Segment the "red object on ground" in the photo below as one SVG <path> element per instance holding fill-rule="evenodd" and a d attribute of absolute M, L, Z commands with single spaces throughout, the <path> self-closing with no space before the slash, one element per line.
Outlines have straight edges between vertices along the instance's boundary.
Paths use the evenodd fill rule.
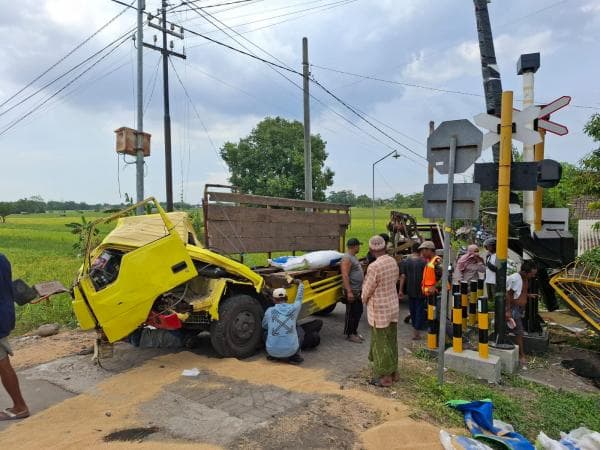
<path fill-rule="evenodd" d="M 172 330 L 176 330 L 182 328 L 182 322 L 175 313 L 170 314 L 166 315 L 157 313 L 152 310 L 149 315 L 147 320 L 147 324 L 160 329 Z"/>

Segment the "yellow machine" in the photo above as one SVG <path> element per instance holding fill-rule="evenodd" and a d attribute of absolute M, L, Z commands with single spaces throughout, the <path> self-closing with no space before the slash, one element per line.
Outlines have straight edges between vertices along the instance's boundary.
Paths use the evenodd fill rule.
<path fill-rule="evenodd" d="M 128 216 L 138 205 L 134 205 L 114 215 L 92 222 L 91 227 L 117 220 L 116 228 L 95 248 L 88 243 L 84 261 L 72 290 L 74 312 L 82 329 L 97 329 L 105 340 L 111 343 L 125 338 L 140 327 L 151 325 L 157 328 L 194 333 L 210 331 L 212 345 L 219 355 L 243 358 L 254 354 L 262 342 L 261 322 L 265 309 L 271 305 L 271 290 L 277 287 L 287 286 L 289 298 L 293 301 L 296 288 L 288 283 L 290 276 L 304 280 L 305 292 L 300 318 L 316 313 L 332 311 L 342 294 L 341 279 L 338 267 L 287 273 L 269 268 L 252 269 L 241 263 L 203 247 L 198 240 L 185 212 L 166 213 L 154 198 L 147 198 L 141 205 L 152 203 L 159 213 L 141 216 Z"/>

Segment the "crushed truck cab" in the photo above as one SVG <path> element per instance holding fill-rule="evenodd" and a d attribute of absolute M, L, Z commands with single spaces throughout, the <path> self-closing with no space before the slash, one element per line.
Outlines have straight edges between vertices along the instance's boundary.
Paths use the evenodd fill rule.
<path fill-rule="evenodd" d="M 158 213 L 139 216 L 128 216 L 139 204 L 112 216 L 94 221 L 91 226 L 96 227 L 101 223 L 116 221 L 116 226 L 96 248 L 88 242 L 85 258 L 72 290 L 73 310 L 82 329 L 97 329 L 104 340 L 113 343 L 127 337 L 141 327 L 150 326 L 161 329 L 178 330 L 185 334 L 196 335 L 201 332 L 210 332 L 212 345 L 219 355 L 243 358 L 250 356 L 262 345 L 262 318 L 267 307 L 271 306 L 271 293 L 274 288 L 287 286 L 290 303 L 295 296 L 296 286 L 289 286 L 290 276 L 304 280 L 305 294 L 300 318 L 332 310 L 342 295 L 341 278 L 338 267 L 287 273 L 271 267 L 251 268 L 229 257 L 206 248 L 199 242 L 187 214 L 183 212 L 166 213 L 154 199 L 150 198 L 140 204 L 153 203 Z"/>

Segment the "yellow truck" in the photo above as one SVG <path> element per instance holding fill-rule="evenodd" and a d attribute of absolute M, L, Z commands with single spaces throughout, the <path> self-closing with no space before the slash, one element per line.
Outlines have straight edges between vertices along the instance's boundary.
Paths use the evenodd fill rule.
<path fill-rule="evenodd" d="M 187 214 L 183 212 L 166 213 L 155 199 L 151 198 L 111 216 L 92 222 L 91 227 L 116 220 L 116 226 L 96 248 L 88 241 L 84 261 L 72 288 L 73 310 L 82 329 L 96 329 L 102 342 L 110 344 L 126 338 L 139 328 L 147 326 L 196 334 L 209 331 L 213 348 L 220 356 L 244 358 L 253 355 L 262 345 L 261 322 L 265 309 L 271 305 L 271 291 L 278 287 L 288 287 L 288 296 L 292 302 L 297 288 L 289 284 L 290 277 L 302 279 L 306 291 L 300 317 L 332 311 L 343 294 L 339 265 L 312 270 L 302 270 L 288 273 L 273 267 L 249 267 L 242 262 L 245 255 L 260 252 L 342 249 L 349 218 L 349 206 L 240 194 L 231 189 L 223 193 L 223 186 L 207 186 L 203 203 L 205 236 L 203 245 L 198 239 Z M 153 205 L 157 213 L 137 216 L 129 215 L 139 206 Z M 238 253 L 240 261 L 233 259 L 233 253 Z"/>

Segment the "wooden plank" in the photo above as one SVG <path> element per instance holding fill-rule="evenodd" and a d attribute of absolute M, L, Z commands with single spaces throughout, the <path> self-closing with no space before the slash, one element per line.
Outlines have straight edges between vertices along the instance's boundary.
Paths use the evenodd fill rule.
<path fill-rule="evenodd" d="M 215 221 L 248 222 L 256 222 L 267 223 L 271 222 L 284 223 L 300 223 L 304 224 L 325 223 L 344 225 L 349 225 L 350 221 L 350 214 L 342 213 L 339 214 L 331 213 L 297 211 L 278 209 L 254 208 L 239 206 L 230 206 L 213 204 L 209 204 L 206 208 L 206 220 L 209 226 Z"/>
<path fill-rule="evenodd" d="M 338 237 L 316 236 L 298 238 L 294 236 L 267 238 L 255 238 L 247 240 L 242 240 L 242 244 L 236 237 L 231 235 L 225 236 L 218 234 L 213 234 L 209 229 L 209 234 L 210 248 L 225 254 L 245 252 L 243 253 L 255 253 L 271 251 L 274 252 L 290 251 L 334 250 L 338 249 L 339 243 Z"/>
<path fill-rule="evenodd" d="M 345 205 L 322 202 L 315 202 L 300 200 L 254 195 L 224 192 L 211 192 L 207 192 L 210 201 L 215 201 L 237 203 L 244 204 L 263 205 L 298 208 L 307 208 L 331 210 L 336 210 L 349 211 L 350 205 Z"/>

